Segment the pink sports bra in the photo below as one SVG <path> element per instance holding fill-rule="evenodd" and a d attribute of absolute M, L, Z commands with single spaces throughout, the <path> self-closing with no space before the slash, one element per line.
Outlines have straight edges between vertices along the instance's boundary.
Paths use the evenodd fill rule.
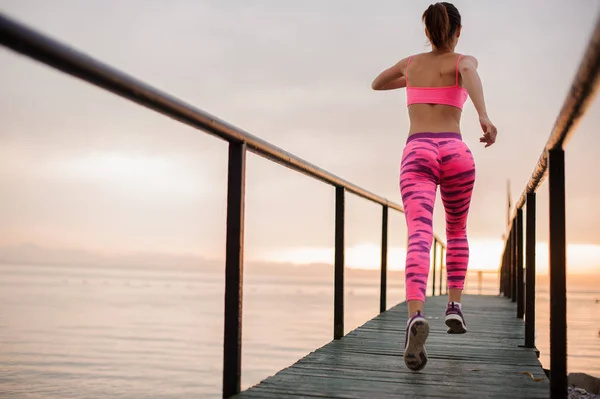
<path fill-rule="evenodd" d="M 406 79 L 406 84 L 407 106 L 414 104 L 439 104 L 453 106 L 462 110 L 464 104 L 468 97 L 468 94 L 465 88 L 459 86 L 458 73 L 459 75 L 458 64 L 463 55 L 460 55 L 457 60 L 456 65 L 456 80 L 455 85 L 451 86 L 437 87 L 408 87 L 408 67 L 412 58 L 411 56 L 408 61 L 405 75 Z"/>

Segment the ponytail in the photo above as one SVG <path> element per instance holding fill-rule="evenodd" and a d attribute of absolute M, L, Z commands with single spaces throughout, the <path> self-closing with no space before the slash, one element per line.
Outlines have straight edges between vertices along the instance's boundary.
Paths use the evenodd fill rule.
<path fill-rule="evenodd" d="M 422 19 L 426 27 L 427 35 L 434 47 L 441 49 L 445 49 L 451 46 L 452 35 L 453 35 L 460 24 L 460 15 L 452 4 L 438 2 L 429 6 L 422 15 Z M 456 11 L 458 18 L 452 15 L 452 22 L 449 14 L 448 5 L 452 8 L 452 12 Z"/>

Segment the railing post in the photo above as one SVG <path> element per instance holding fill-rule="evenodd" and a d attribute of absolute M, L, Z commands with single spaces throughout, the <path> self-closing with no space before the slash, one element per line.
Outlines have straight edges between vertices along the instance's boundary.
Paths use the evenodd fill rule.
<path fill-rule="evenodd" d="M 508 278 L 507 261 L 508 247 L 509 237 L 507 236 L 504 243 L 504 248 L 502 257 L 501 272 L 501 286 L 502 284 L 501 290 L 504 297 L 508 297 Z"/>
<path fill-rule="evenodd" d="M 437 249 L 438 243 L 437 239 L 434 238 L 433 247 L 433 264 L 432 285 L 432 296 L 435 296 L 435 288 L 436 278 L 437 258 Z"/>
<path fill-rule="evenodd" d="M 439 285 L 439 293 L 440 297 L 442 295 L 443 277 L 444 272 L 445 268 L 445 252 L 446 248 L 443 244 L 441 247 L 441 257 L 440 266 Z"/>
<path fill-rule="evenodd" d="M 506 247 L 507 254 L 506 263 L 507 281 L 507 297 L 512 300 L 512 243 L 512 230 L 509 235 L 509 238 L 507 242 L 507 249 Z"/>
<path fill-rule="evenodd" d="M 516 265 L 517 271 L 516 275 L 517 279 L 517 318 L 523 318 L 524 314 L 524 288 L 523 251 L 523 212 L 522 208 L 517 209 L 516 226 Z"/>
<path fill-rule="evenodd" d="M 382 230 L 381 253 L 380 287 L 380 313 L 386 312 L 387 307 L 386 301 L 387 295 L 387 266 L 388 244 L 388 213 L 389 209 L 388 206 L 384 205 L 382 211 Z"/>
<path fill-rule="evenodd" d="M 510 265 L 512 253 L 511 249 L 512 241 L 512 237 L 510 231 L 508 235 L 508 239 L 506 242 L 506 294 L 505 296 L 510 299 L 512 295 L 512 282 L 510 270 Z"/>
<path fill-rule="evenodd" d="M 517 299 L 517 277 L 518 279 L 517 272 L 517 227 L 516 216 L 513 222 L 512 229 L 512 233 L 511 250 L 512 254 L 511 258 L 512 282 L 511 281 L 512 288 L 511 290 L 512 294 L 511 298 L 512 302 L 516 303 Z"/>
<path fill-rule="evenodd" d="M 505 254 L 505 250 L 504 248 L 500 259 L 499 276 L 499 295 L 505 295 L 504 274 Z"/>
<path fill-rule="evenodd" d="M 563 149 L 554 149 L 549 151 L 549 257 L 550 263 L 549 267 L 550 281 L 550 361 L 551 379 L 550 384 L 551 398 L 565 398 L 567 394 L 567 354 L 566 297 L 566 239 L 565 216 L 565 186 L 564 153 Z"/>
<path fill-rule="evenodd" d="M 509 233 L 509 238 L 507 242 L 507 249 L 506 247 L 507 255 L 506 263 L 507 281 L 507 297 L 512 300 L 512 243 L 512 229 Z"/>
<path fill-rule="evenodd" d="M 223 398 L 228 398 L 240 392 L 241 378 L 242 313 L 243 295 L 243 263 L 244 241 L 244 219 L 246 144 L 230 142 L 229 147 L 227 198 L 226 246 L 224 331 L 223 374 L 223 385 L 222 390 Z"/>
<path fill-rule="evenodd" d="M 513 264 L 513 279 L 514 293 L 515 295 L 512 301 L 516 303 L 519 296 L 519 238 L 518 236 L 519 232 L 518 219 L 515 215 L 514 225 L 513 248 L 514 253 Z"/>
<path fill-rule="evenodd" d="M 509 230 L 508 238 L 506 244 L 505 252 L 506 258 L 506 267 L 505 271 L 506 277 L 506 286 L 505 297 L 510 299 L 512 294 L 511 293 L 512 286 L 511 277 L 510 267 L 511 257 L 511 233 Z"/>
<path fill-rule="evenodd" d="M 344 227 L 345 211 L 345 191 L 344 187 L 336 187 L 335 224 L 335 249 L 334 272 L 334 339 L 339 339 L 343 337 L 344 333 L 344 271 L 345 257 L 344 252 L 345 242 L 344 235 L 345 231 Z"/>
<path fill-rule="evenodd" d="M 510 298 L 511 294 L 511 289 L 510 268 L 510 263 L 511 251 L 510 247 L 511 243 L 511 237 L 509 233 L 507 240 L 505 244 L 506 245 L 505 250 L 505 297 Z"/>
<path fill-rule="evenodd" d="M 514 241 L 514 229 L 512 226 L 509 235 L 508 250 L 509 252 L 507 261 L 509 277 L 509 298 L 512 300 L 514 296 L 514 287 L 513 283 L 514 279 L 514 271 L 513 267 L 514 255 L 513 245 Z"/>
<path fill-rule="evenodd" d="M 509 272 L 509 253 L 510 237 L 509 235 L 505 243 L 504 256 L 504 296 L 507 297 L 510 295 Z"/>
<path fill-rule="evenodd" d="M 511 241 L 510 231 L 505 245 L 505 297 L 510 298 L 511 296 L 511 277 L 510 273 Z"/>
<path fill-rule="evenodd" d="M 525 317 L 525 348 L 535 348 L 535 307 L 536 259 L 536 193 L 528 193 L 526 201 L 526 289 L 525 298 L 526 302 Z"/>

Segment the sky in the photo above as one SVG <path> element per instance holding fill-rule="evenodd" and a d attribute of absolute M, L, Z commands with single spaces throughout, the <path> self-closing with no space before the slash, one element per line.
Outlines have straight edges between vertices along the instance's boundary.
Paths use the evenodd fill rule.
<path fill-rule="evenodd" d="M 405 91 L 375 92 L 369 87 L 376 74 L 408 55 L 429 50 L 420 17 L 430 2 L 336 0 L 295 2 L 275 0 L 236 1 L 78 0 L 0 0 L 0 11 L 59 40 L 392 201 L 401 203 L 398 185 L 399 163 L 408 128 Z M 27 243 L 58 248 L 74 248 L 106 253 L 156 252 L 194 254 L 217 260 L 224 258 L 227 143 L 20 56 L 0 47 L 0 213 L 0 247 Z M 463 31 L 456 51 L 477 56 L 489 114 L 499 131 L 497 143 L 486 150 L 478 141 L 480 130 L 472 102 L 465 104 L 461 130 L 476 159 L 477 179 L 468 223 L 473 268 L 497 268 L 506 220 L 506 186 L 509 179 L 514 203 L 526 185 L 565 99 L 600 10 L 599 1 L 454 1 L 463 16 Z M 305 262 L 333 260 L 334 188 L 250 154 L 247 169 L 246 224 L 246 259 Z M 567 149 L 567 230 L 570 260 L 573 267 L 595 267 L 600 255 L 600 213 L 594 208 L 600 201 L 600 180 L 591 167 L 599 147 L 600 104 L 595 100 Z M 351 265 L 369 267 L 378 263 L 381 207 L 350 195 L 347 199 L 347 259 Z M 401 267 L 406 236 L 403 215 L 393 212 L 390 221 L 391 268 Z M 541 259 L 547 259 L 548 183 L 539 189 L 537 223 Z M 443 237 L 444 216 L 439 194 L 433 219 L 436 232 Z"/>

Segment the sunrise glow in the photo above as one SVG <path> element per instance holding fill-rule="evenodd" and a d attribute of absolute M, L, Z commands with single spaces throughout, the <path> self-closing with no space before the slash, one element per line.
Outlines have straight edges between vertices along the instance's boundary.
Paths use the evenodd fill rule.
<path fill-rule="evenodd" d="M 334 257 L 334 249 L 326 247 L 299 247 L 265 252 L 261 257 L 265 260 L 271 262 L 283 262 L 298 265 L 317 263 L 332 264 Z M 588 244 L 569 244 L 567 248 L 568 267 L 569 273 L 579 273 L 600 272 L 599 262 L 600 258 L 600 245 Z M 470 266 L 471 270 L 498 270 L 503 244 L 502 240 L 471 240 Z M 346 267 L 371 270 L 380 268 L 380 249 L 379 244 L 371 243 L 366 243 L 358 245 L 347 247 L 345 253 Z M 406 252 L 404 247 L 390 247 L 388 255 L 388 270 L 404 270 L 404 263 Z M 539 274 L 548 274 L 548 243 L 541 242 L 536 245 L 536 269 Z"/>

